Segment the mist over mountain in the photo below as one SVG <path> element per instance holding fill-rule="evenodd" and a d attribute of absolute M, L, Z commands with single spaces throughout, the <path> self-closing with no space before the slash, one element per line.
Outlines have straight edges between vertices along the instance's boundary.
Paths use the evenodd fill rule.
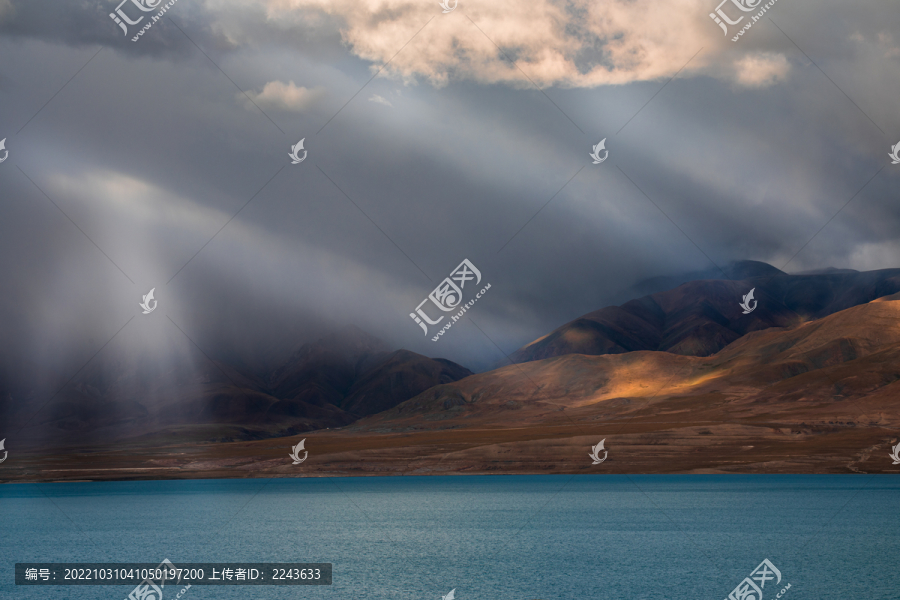
<path fill-rule="evenodd" d="M 477 374 L 454 362 L 392 347 L 356 326 L 345 326 L 276 358 L 251 365 L 195 344 L 176 328 L 139 330 L 134 334 L 150 341 L 143 348 L 125 340 L 114 342 L 53 394 L 34 384 L 27 393 L 0 380 L 0 419 L 20 450 L 72 446 L 102 448 L 119 443 L 161 446 L 318 435 L 331 429 L 356 435 L 437 429 L 459 431 L 541 427 L 567 419 L 614 420 L 651 401 L 656 414 L 679 413 L 704 414 L 707 422 L 729 423 L 739 414 L 754 415 L 765 405 L 805 422 L 828 423 L 828 398 L 851 398 L 859 406 L 870 402 L 872 426 L 881 427 L 893 403 L 890 385 L 899 378 L 892 357 L 900 351 L 899 332 L 892 319 L 900 292 L 900 268 L 868 272 L 837 270 L 788 275 L 764 263 L 748 261 L 729 267 L 734 279 L 700 279 L 594 312 L 563 325 L 512 355 L 516 364 Z M 739 304 L 750 289 L 755 289 L 757 307 L 746 315 Z"/>
<path fill-rule="evenodd" d="M 256 439 L 343 426 L 363 416 L 389 408 L 437 384 L 450 382 L 472 374 L 467 369 L 447 360 L 429 358 L 407 351 L 392 351 L 384 343 L 356 327 L 348 327 L 301 347 L 270 372 L 253 371 L 244 365 L 186 353 L 182 359 L 168 362 L 152 359 L 145 354 L 131 355 L 113 353 L 105 360 L 91 364 L 53 396 L 35 394 L 22 400 L 7 391 L 0 397 L 0 411 L 6 432 L 14 432 L 19 445 L 105 444 L 118 440 L 146 437 L 203 441 L 224 441 L 232 439 Z"/>

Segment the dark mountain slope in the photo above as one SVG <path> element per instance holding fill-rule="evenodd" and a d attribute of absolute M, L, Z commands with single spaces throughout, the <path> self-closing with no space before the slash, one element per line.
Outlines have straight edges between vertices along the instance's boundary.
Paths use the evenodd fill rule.
<path fill-rule="evenodd" d="M 613 354 L 643 350 L 665 351 L 688 356 L 710 356 L 750 332 L 775 327 L 791 327 L 900 291 L 900 268 L 867 272 L 835 271 L 801 275 L 789 275 L 763 263 L 746 261 L 736 264 L 730 271 L 742 280 L 705 280 L 688 282 L 674 289 L 649 295 L 623 304 L 594 311 L 560 327 L 512 354 L 511 359 L 519 363 L 576 353 L 592 355 Z M 754 289 L 758 308 L 746 316 L 739 304 L 743 295 Z"/>
<path fill-rule="evenodd" d="M 399 350 L 391 355 L 386 361 L 370 371 L 356 382 L 340 406 L 352 414 L 358 416 L 366 416 L 387 410 L 415 396 L 436 385 L 450 383 L 472 375 L 471 371 L 453 362 L 443 359 L 431 359 L 406 350 Z"/>
<path fill-rule="evenodd" d="M 386 410 L 436 385 L 457 381 L 472 372 L 448 360 L 429 358 L 406 351 L 391 352 L 381 341 L 352 326 L 302 347 L 272 373 L 253 374 L 244 366 L 217 360 L 182 361 L 163 366 L 113 354 L 106 360 L 100 355 L 98 362 L 51 398 L 38 396 L 23 404 L 0 398 L 0 413 L 11 417 L 2 429 L 12 434 L 19 446 L 104 444 L 136 437 L 170 438 L 199 441 L 222 441 L 265 438 L 349 425 L 361 416 Z M 20 434 L 17 429 L 28 424 Z"/>

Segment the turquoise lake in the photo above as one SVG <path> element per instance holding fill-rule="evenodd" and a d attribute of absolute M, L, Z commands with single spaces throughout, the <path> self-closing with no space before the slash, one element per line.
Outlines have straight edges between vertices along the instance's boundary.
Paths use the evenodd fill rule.
<path fill-rule="evenodd" d="M 496 476 L 272 479 L 30 484 L 0 485 L 0 599 L 124 599 L 134 586 L 15 586 L 13 574 L 16 562 L 174 562 L 333 562 L 333 586 L 192 586 L 181 600 L 222 599 L 439 600 L 455 587 L 455 600 L 723 599 L 766 558 L 782 572 L 781 584 L 767 583 L 763 598 L 771 600 L 790 582 L 784 600 L 900 599 L 900 478 L 889 476 L 702 476 Z"/>

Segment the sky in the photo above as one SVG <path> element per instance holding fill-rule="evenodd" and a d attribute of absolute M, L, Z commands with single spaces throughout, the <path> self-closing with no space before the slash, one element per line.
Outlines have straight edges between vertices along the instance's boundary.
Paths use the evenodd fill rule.
<path fill-rule="evenodd" d="M 792 273 L 830 267 L 864 270 L 898 267 L 900 167 L 888 155 L 900 138 L 900 6 L 880 1 L 728 0 L 718 7 L 734 24 L 726 35 L 711 17 L 717 0 L 630 1 L 464 0 L 443 7 L 435 0 L 176 0 L 135 42 L 131 40 L 167 3 L 153 0 L 0 0 L 0 136 L 9 154 L 0 165 L 0 304 L 3 377 L 24 373 L 54 382 L 72 377 L 86 362 L 131 348 L 171 362 L 191 353 L 263 366 L 292 347 L 353 324 L 389 344 L 482 370 L 572 318 L 631 298 L 633 285 L 650 278 L 721 267 L 737 260 L 762 260 Z M 427 297 L 466 259 L 481 273 L 460 289 L 468 311 L 435 341 L 431 340 L 459 309 L 443 311 Z M 423 313 L 441 323 L 422 329 L 411 317 L 424 299 Z M 152 288 L 158 309 L 145 315 L 139 304 Z M 135 24 L 124 30 L 109 16 L 118 8 Z M 302 139 L 306 159 L 294 165 L 289 153 Z M 765 6 L 767 11 L 735 41 L 731 38 Z"/>

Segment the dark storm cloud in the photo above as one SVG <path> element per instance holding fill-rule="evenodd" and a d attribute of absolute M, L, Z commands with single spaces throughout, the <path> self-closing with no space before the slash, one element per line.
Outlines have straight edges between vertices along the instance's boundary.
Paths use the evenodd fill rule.
<path fill-rule="evenodd" d="M 79 48 L 103 46 L 131 56 L 167 56 L 173 59 L 184 58 L 197 52 L 194 43 L 213 56 L 242 49 L 247 44 L 259 43 L 284 46 L 322 60 L 335 60 L 340 58 L 341 42 L 335 19 L 321 14 L 315 21 L 295 21 L 289 25 L 267 21 L 263 5 L 234 4 L 228 8 L 228 15 L 212 13 L 206 3 L 178 0 L 153 27 L 153 36 L 144 34 L 136 44 L 130 40 L 158 11 L 142 12 L 127 1 L 121 9 L 133 20 L 144 17 L 138 25 L 128 26 L 128 35 L 110 18 L 122 0 L 75 0 L 68 2 L 53 0 L 3 0 L 0 4 L 0 30 L 5 37 L 37 40 Z M 240 35 L 227 35 L 219 24 L 240 23 Z"/>
<path fill-rule="evenodd" d="M 900 138 L 900 119 L 889 109 L 898 92 L 898 43 L 890 32 L 897 14 L 873 4 L 854 18 L 838 5 L 779 5 L 778 21 L 854 101 L 850 100 L 774 27 L 757 27 L 738 44 L 710 48 L 654 98 L 667 78 L 641 81 L 641 72 L 673 74 L 701 45 L 650 30 L 647 44 L 680 48 L 678 61 L 659 58 L 616 75 L 633 78 L 627 85 L 550 87 L 538 93 L 522 75 L 513 84 L 508 66 L 469 61 L 438 72 L 421 58 L 449 33 L 433 22 L 398 57 L 397 77 L 370 79 L 377 46 L 379 29 L 402 12 L 356 21 L 341 4 L 284 12 L 285 3 L 195 3 L 179 0 L 170 14 L 213 62 L 166 21 L 132 44 L 108 17 L 114 3 L 15 2 L 2 16 L 2 48 L 0 138 L 7 136 L 12 159 L 1 165 L 3 262 L 7 348 L 64 378 L 133 316 L 170 328 L 167 315 L 208 352 L 256 363 L 334 327 L 355 323 L 392 344 L 479 368 L 584 312 L 627 300 L 630 288 L 641 280 L 756 258 L 781 267 L 887 162 L 887 149 Z M 866 269 L 894 266 L 898 213 L 890 199 L 899 175 L 886 168 L 789 266 L 795 270 L 833 266 Z M 464 257 L 474 262 L 492 288 L 439 343 L 430 342 L 408 315 Z M 100 47 L 105 49 L 18 134 L 14 134 Z M 159 312 L 142 316 L 136 304 L 155 286 Z M 586 154 L 604 137 L 611 159 L 594 166 Z M 310 157 L 292 166 L 286 153 L 303 137 Z M 457 39 L 480 45 L 478 31 L 461 30 Z M 62 213 L 19 171 L 20 167 L 61 208 Z M 700 12 L 697 27 L 717 28 Z M 407 37 L 420 25 L 415 20 L 401 31 Z M 156 344 L 139 336 L 132 343 Z"/>
<path fill-rule="evenodd" d="M 143 48 L 137 49 L 109 17 L 118 3 L 98 0 L 77 0 L 69 2 L 60 2 L 49 0 L 9 2 L 7 10 L 0 14 L 0 23 L 4 37 L 31 40 L 40 40 L 53 44 L 61 44 L 76 48 L 106 46 L 125 53 L 140 55 L 168 55 L 182 56 L 192 48 L 192 44 L 169 23 L 160 23 L 155 27 L 159 30 L 152 40 L 141 40 Z"/>

